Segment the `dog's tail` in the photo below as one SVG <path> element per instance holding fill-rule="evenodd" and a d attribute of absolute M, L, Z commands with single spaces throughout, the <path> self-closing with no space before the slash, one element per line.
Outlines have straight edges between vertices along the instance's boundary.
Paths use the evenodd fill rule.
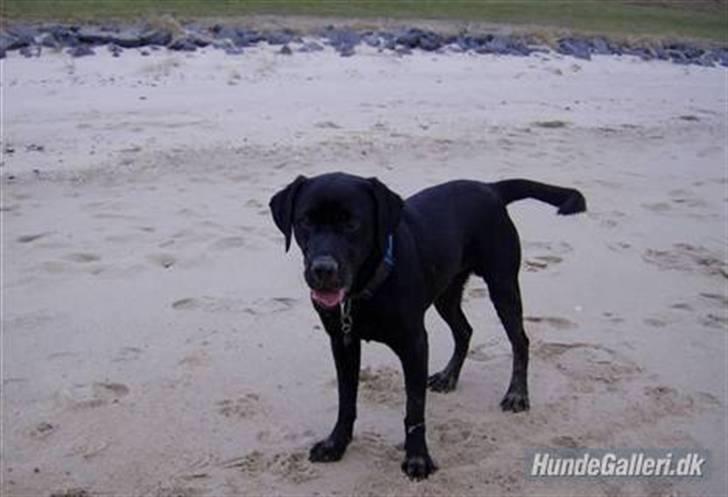
<path fill-rule="evenodd" d="M 565 188 L 523 179 L 512 179 L 498 182 L 491 184 L 497 191 L 506 205 L 512 202 L 528 198 L 534 198 L 552 205 L 558 208 L 557 214 L 566 215 L 574 214 L 586 211 L 586 201 L 583 195 L 577 189 Z"/>

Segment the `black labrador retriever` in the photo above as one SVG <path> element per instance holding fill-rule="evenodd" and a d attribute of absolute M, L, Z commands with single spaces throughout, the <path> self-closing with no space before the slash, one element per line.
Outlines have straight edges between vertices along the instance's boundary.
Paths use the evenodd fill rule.
<path fill-rule="evenodd" d="M 449 182 L 419 192 L 405 201 L 375 178 L 364 178 L 343 173 L 330 173 L 311 178 L 301 176 L 271 198 L 270 205 L 275 223 L 285 237 L 286 251 L 290 246 L 292 232 L 304 255 L 305 279 L 311 290 L 312 302 L 329 336 L 337 374 L 339 404 L 338 419 L 329 437 L 315 444 L 310 451 L 311 462 L 339 461 L 352 438 L 360 367 L 360 340 L 375 340 L 388 345 L 402 361 L 406 391 L 405 444 L 406 456 L 401 469 L 412 479 L 423 479 L 437 469 L 427 450 L 424 420 L 426 388 L 445 393 L 455 389 L 473 331 L 461 309 L 462 290 L 471 273 L 485 279 L 492 302 L 511 342 L 513 354 L 512 378 L 500 405 L 504 411 L 520 412 L 529 408 L 527 377 L 529 339 L 524 332 L 518 274 L 521 261 L 520 240 L 506 208 L 510 202 L 532 197 L 558 207 L 558 214 L 567 215 L 586 211 L 586 201 L 579 191 L 521 179 L 488 183 L 461 180 Z M 428 377 L 428 343 L 424 322 L 425 312 L 432 303 L 454 333 L 455 350 L 445 369 Z"/>

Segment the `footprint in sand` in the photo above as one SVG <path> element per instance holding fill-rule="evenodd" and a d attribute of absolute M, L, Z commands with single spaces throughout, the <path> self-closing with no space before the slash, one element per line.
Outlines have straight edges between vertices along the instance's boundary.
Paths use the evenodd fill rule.
<path fill-rule="evenodd" d="M 672 309 L 687 311 L 693 311 L 694 307 L 688 303 L 684 302 L 678 302 L 668 306 Z"/>
<path fill-rule="evenodd" d="M 728 331 L 728 319 L 725 315 L 721 315 L 710 313 L 700 318 L 699 323 L 705 327 L 727 331 Z"/>
<path fill-rule="evenodd" d="M 534 347 L 534 356 L 551 363 L 570 380 L 575 390 L 584 393 L 592 393 L 597 386 L 606 386 L 607 390 L 614 390 L 616 384 L 636 377 L 642 370 L 637 364 L 613 350 L 606 347 L 584 343 L 567 343 L 545 342 Z"/>
<path fill-rule="evenodd" d="M 662 411 L 663 415 L 688 415 L 692 413 L 695 407 L 695 400 L 690 396 L 679 392 L 674 388 L 667 386 L 652 386 L 645 387 L 643 393 L 648 399 Z"/>
<path fill-rule="evenodd" d="M 48 232 L 44 232 L 42 233 L 41 233 L 25 235 L 18 237 L 16 241 L 19 243 L 30 243 L 40 239 L 46 237 L 51 234 Z"/>
<path fill-rule="evenodd" d="M 671 203 L 691 208 L 698 208 L 707 207 L 708 203 L 703 199 L 694 193 L 690 191 L 682 189 L 676 189 L 669 192 L 668 193 Z"/>
<path fill-rule="evenodd" d="M 371 431 L 364 431 L 354 435 L 354 442 L 351 446 L 351 451 L 362 451 L 366 453 L 368 460 L 372 460 L 375 464 L 384 466 L 393 464 L 391 462 L 401 462 L 404 447 L 387 440 L 379 433 Z"/>
<path fill-rule="evenodd" d="M 622 219 L 626 217 L 626 214 L 620 211 L 614 210 L 613 211 L 601 212 L 594 212 L 588 213 L 588 217 L 594 220 L 599 222 L 600 226 L 604 228 L 613 228 L 617 227 Z"/>
<path fill-rule="evenodd" d="M 666 202 L 656 202 L 652 203 L 645 203 L 641 204 L 642 207 L 649 211 L 662 214 L 662 213 L 666 213 L 672 211 L 673 207 L 670 203 Z"/>
<path fill-rule="evenodd" d="M 614 252 L 621 253 L 628 250 L 633 246 L 629 242 L 620 241 L 616 242 L 607 242 L 607 248 Z"/>
<path fill-rule="evenodd" d="M 509 350 L 503 348 L 504 344 L 499 340 L 492 340 L 484 343 L 476 345 L 469 350 L 467 357 L 470 360 L 478 362 L 487 362 L 499 357 L 505 356 L 510 354 Z"/>
<path fill-rule="evenodd" d="M 123 397 L 130 393 L 130 388 L 121 383 L 105 382 L 96 382 L 89 384 L 76 384 L 68 388 L 62 389 L 56 396 L 64 403 L 75 409 L 83 409 L 100 407 L 112 403 L 116 403 Z"/>
<path fill-rule="evenodd" d="M 144 351 L 140 348 L 128 346 L 120 348 L 116 356 L 112 360 L 112 362 L 128 362 L 133 361 L 138 359 L 143 352 Z"/>
<path fill-rule="evenodd" d="M 550 444 L 555 447 L 572 448 L 577 448 L 584 447 L 587 445 L 583 442 L 579 442 L 579 437 L 573 437 L 569 435 L 560 435 L 550 439 Z"/>
<path fill-rule="evenodd" d="M 58 426 L 48 422 L 44 421 L 36 424 L 28 431 L 28 435 L 32 438 L 37 440 L 41 440 L 47 438 L 58 430 Z"/>
<path fill-rule="evenodd" d="M 201 310 L 207 312 L 222 312 L 244 313 L 254 315 L 264 315 L 273 314 L 290 310 L 298 300 L 293 298 L 283 297 L 264 298 L 247 301 L 241 299 L 221 298 L 204 296 L 199 298 L 185 298 L 175 301 L 171 304 L 173 309 L 180 310 Z"/>
<path fill-rule="evenodd" d="M 578 328 L 577 324 L 565 318 L 546 316 L 527 316 L 523 318 L 526 322 L 535 323 L 541 323 L 546 324 L 551 327 L 562 330 Z"/>
<path fill-rule="evenodd" d="M 602 315 L 605 319 L 611 323 L 615 324 L 619 324 L 625 321 L 624 318 L 621 317 L 611 312 L 606 311 L 602 313 Z"/>
<path fill-rule="evenodd" d="M 643 203 L 642 207 L 648 210 L 659 214 L 670 213 L 677 209 L 684 207 L 692 209 L 708 207 L 709 204 L 702 198 L 687 190 L 677 189 L 679 190 L 673 190 L 668 193 L 669 197 L 669 201 L 662 201 L 650 203 Z"/>
<path fill-rule="evenodd" d="M 101 260 L 101 257 L 95 254 L 91 253 L 73 253 L 65 256 L 63 258 L 70 261 L 82 264 L 85 264 Z"/>
<path fill-rule="evenodd" d="M 658 328 L 663 328 L 667 326 L 668 322 L 660 318 L 650 317 L 651 318 L 647 318 L 643 319 L 643 323 L 651 327 Z"/>
<path fill-rule="evenodd" d="M 246 239 L 242 237 L 225 237 L 227 238 L 222 238 L 214 242 L 211 246 L 212 249 L 219 250 L 224 250 L 245 247 L 247 244 Z"/>
<path fill-rule="evenodd" d="M 474 434 L 474 428 L 472 424 L 456 418 L 447 420 L 444 424 L 438 424 L 433 427 L 433 432 L 434 438 L 438 440 L 441 444 L 456 445 L 462 444 L 468 441 Z"/>
<path fill-rule="evenodd" d="M 701 298 L 718 308 L 723 309 L 728 308 L 728 296 L 721 294 L 711 293 L 707 292 L 703 292 L 699 294 Z"/>
<path fill-rule="evenodd" d="M 728 278 L 728 271 L 726 268 L 726 262 L 718 255 L 701 246 L 696 246 L 686 243 L 678 243 L 673 245 L 671 249 L 667 250 L 662 250 L 648 249 L 643 253 L 642 258 L 645 262 L 654 265 L 660 269 L 665 270 L 675 270 L 689 272 L 700 272 L 712 276 L 719 276 L 724 278 Z"/>
<path fill-rule="evenodd" d="M 524 259 L 524 269 L 529 272 L 536 272 L 541 271 L 546 269 L 550 266 L 556 265 L 562 262 L 563 260 L 560 256 L 547 255 L 537 256 L 530 258 Z"/>
<path fill-rule="evenodd" d="M 292 483 L 300 484 L 319 477 L 319 472 L 308 459 L 308 454 L 303 452 L 283 452 L 268 454 L 255 450 L 241 457 L 222 462 L 221 466 L 226 469 L 234 469 L 239 471 L 249 478 L 255 478 L 270 474 L 281 477 Z"/>
<path fill-rule="evenodd" d="M 569 244 L 565 242 L 554 242 L 532 241 L 524 241 L 523 244 L 524 252 L 528 253 L 531 252 L 544 252 L 548 255 L 564 255 L 573 252 L 573 247 Z"/>
<path fill-rule="evenodd" d="M 391 367 L 386 367 L 373 368 L 368 366 L 361 370 L 360 375 L 359 393 L 363 400 L 367 402 L 392 406 L 401 406 L 404 399 L 404 381 L 400 371 Z"/>
<path fill-rule="evenodd" d="M 236 399 L 226 399 L 216 403 L 218 413 L 227 418 L 242 419 L 248 419 L 263 413 L 265 410 L 260 401 L 260 396 L 255 393 L 249 393 Z"/>

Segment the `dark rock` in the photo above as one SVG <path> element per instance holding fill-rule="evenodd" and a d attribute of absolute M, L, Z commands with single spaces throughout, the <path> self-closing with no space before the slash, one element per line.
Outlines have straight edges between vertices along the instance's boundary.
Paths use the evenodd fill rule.
<path fill-rule="evenodd" d="M 0 35 L 0 46 L 8 50 L 13 50 L 22 48 L 34 44 L 36 36 L 40 34 L 36 28 L 24 25 L 15 25 L 6 28 L 6 32 Z"/>
<path fill-rule="evenodd" d="M 110 37 L 109 43 L 116 45 L 123 48 L 136 48 L 151 44 L 142 34 L 138 33 L 124 32 L 126 33 L 120 33 Z"/>
<path fill-rule="evenodd" d="M 412 49 L 418 47 L 420 38 L 423 33 L 422 31 L 416 28 L 412 28 L 400 33 L 396 37 L 396 43 L 407 48 Z"/>
<path fill-rule="evenodd" d="M 609 43 L 606 39 L 599 37 L 591 39 L 591 50 L 593 54 L 602 55 L 610 55 L 612 52 Z"/>
<path fill-rule="evenodd" d="M 149 28 L 137 36 L 137 34 L 132 32 L 128 32 L 125 38 L 126 42 L 132 45 L 126 45 L 117 41 L 114 42 L 125 48 L 131 48 L 148 45 L 151 46 L 166 46 L 173 42 L 173 35 L 171 31 L 161 28 Z"/>
<path fill-rule="evenodd" d="M 188 38 L 198 47 L 203 48 L 208 46 L 214 43 L 212 39 L 202 35 L 198 33 L 191 33 Z"/>
<path fill-rule="evenodd" d="M 148 56 L 150 55 L 150 51 L 145 49 L 143 49 L 139 52 L 141 56 Z"/>
<path fill-rule="evenodd" d="M 659 47 L 653 50 L 656 58 L 660 60 L 669 60 L 669 57 L 667 53 L 663 48 Z"/>
<path fill-rule="evenodd" d="M 194 41 L 186 37 L 182 37 L 173 41 L 166 46 L 171 50 L 180 51 L 194 51 L 198 48 Z"/>
<path fill-rule="evenodd" d="M 6 50 L 4 48 L 0 47 L 0 59 L 4 59 L 6 56 Z"/>
<path fill-rule="evenodd" d="M 651 60 L 656 58 L 656 54 L 649 48 L 643 47 L 626 47 L 622 50 L 624 54 L 639 57 L 643 60 Z"/>
<path fill-rule="evenodd" d="M 687 64 L 689 62 L 687 58 L 681 50 L 668 47 L 667 46 L 665 51 L 667 55 L 673 63 L 683 64 Z"/>
<path fill-rule="evenodd" d="M 215 38 L 220 39 L 227 39 L 231 40 L 235 39 L 238 35 L 237 30 L 233 27 L 217 24 L 210 27 L 209 31 Z"/>
<path fill-rule="evenodd" d="M 51 48 L 59 48 L 63 45 L 50 33 L 45 33 L 39 36 L 39 44 L 44 47 Z"/>
<path fill-rule="evenodd" d="M 395 39 L 396 43 L 410 49 L 419 48 L 428 51 L 432 51 L 437 50 L 444 45 L 444 38 L 440 35 L 431 31 L 426 31 L 416 28 L 412 28 L 397 34 Z"/>
<path fill-rule="evenodd" d="M 362 36 L 362 41 L 371 47 L 377 48 L 380 46 L 381 42 L 380 37 L 377 35 L 373 33 L 368 33 Z"/>
<path fill-rule="evenodd" d="M 509 36 L 494 35 L 486 37 L 484 40 L 476 40 L 475 43 L 481 43 L 475 50 L 478 53 L 489 53 L 502 55 L 523 56 L 531 55 L 532 50 L 523 41 Z"/>
<path fill-rule="evenodd" d="M 7 51 L 20 49 L 28 46 L 33 43 L 33 39 L 19 38 L 13 35 L 6 33 L 2 33 L 0 36 L 0 49 Z"/>
<path fill-rule="evenodd" d="M 339 53 L 341 57 L 349 57 L 354 55 L 355 54 L 355 50 L 353 46 L 345 46 L 338 49 L 338 53 Z"/>
<path fill-rule="evenodd" d="M 113 57 L 119 57 L 122 52 L 123 52 L 123 48 L 117 45 L 113 44 L 109 44 L 107 49 L 111 52 Z"/>
<path fill-rule="evenodd" d="M 59 47 L 63 46 L 68 47 L 75 47 L 81 44 L 77 34 L 77 31 L 67 26 L 54 25 L 49 28 L 46 34 L 41 41 L 43 42 L 44 46 L 53 47 Z"/>
<path fill-rule="evenodd" d="M 81 57 L 95 54 L 94 50 L 90 46 L 86 45 L 77 45 L 79 46 L 72 47 L 68 50 L 68 54 L 74 57 Z"/>
<path fill-rule="evenodd" d="M 453 43 L 457 45 L 461 50 L 466 51 L 472 50 L 481 53 L 493 53 L 493 47 L 489 46 L 495 38 L 493 35 L 479 35 L 475 36 L 469 35 L 461 35 L 453 39 Z"/>
<path fill-rule="evenodd" d="M 225 47 L 224 50 L 226 54 L 231 55 L 240 55 L 244 53 L 244 49 L 242 47 L 236 46 L 232 46 L 228 47 Z"/>
<path fill-rule="evenodd" d="M 238 46 L 244 46 L 242 47 L 252 46 L 262 42 L 266 40 L 265 36 L 255 31 L 236 30 L 237 37 L 232 41 Z"/>
<path fill-rule="evenodd" d="M 76 35 L 79 41 L 84 44 L 93 45 L 102 45 L 110 43 L 112 38 L 112 33 L 107 32 L 92 26 L 85 26 L 80 28 Z"/>
<path fill-rule="evenodd" d="M 308 41 L 303 44 L 298 50 L 300 52 L 316 52 L 324 50 L 324 47 L 318 43 L 313 41 Z"/>
<path fill-rule="evenodd" d="M 288 45 L 286 44 L 287 45 L 283 45 L 279 51 L 280 54 L 285 55 L 292 55 L 293 52 L 292 51 Z"/>
<path fill-rule="evenodd" d="M 580 59 L 591 60 L 591 48 L 588 40 L 586 40 L 575 38 L 567 38 L 559 40 L 557 51 L 562 54 L 573 56 Z"/>
<path fill-rule="evenodd" d="M 38 45 L 33 45 L 31 46 L 26 46 L 19 49 L 19 53 L 23 56 L 27 58 L 35 57 L 39 57 L 41 53 L 41 47 Z"/>
<path fill-rule="evenodd" d="M 711 51 L 712 58 L 719 64 L 724 67 L 728 67 L 728 48 L 716 48 Z"/>
<path fill-rule="evenodd" d="M 322 34 L 329 44 L 343 56 L 347 57 L 353 55 L 355 47 L 361 42 L 361 35 L 355 31 L 348 29 L 343 29 L 329 28 Z"/>
<path fill-rule="evenodd" d="M 443 37 L 433 32 L 425 32 L 420 36 L 419 41 L 419 48 L 426 51 L 434 51 L 440 49 L 444 44 Z"/>
<path fill-rule="evenodd" d="M 285 30 L 281 31 L 277 31 L 269 32 L 264 35 L 264 39 L 271 45 L 285 45 L 294 41 L 295 41 L 295 36 L 293 32 L 289 30 Z"/>

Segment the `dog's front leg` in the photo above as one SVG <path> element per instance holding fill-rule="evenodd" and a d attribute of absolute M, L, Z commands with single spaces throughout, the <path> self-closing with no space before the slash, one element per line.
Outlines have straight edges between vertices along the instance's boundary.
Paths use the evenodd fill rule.
<path fill-rule="evenodd" d="M 353 432 L 353 427 L 356 417 L 356 405 L 360 366 L 361 346 L 359 339 L 355 338 L 345 345 L 340 330 L 332 330 L 330 334 L 332 350 L 336 368 L 339 402 L 338 417 L 334 428 L 329 437 L 315 444 L 310 451 L 309 458 L 312 462 L 331 462 L 340 460 L 352 438 Z"/>
<path fill-rule="evenodd" d="M 402 363 L 404 373 L 406 393 L 405 444 L 406 455 L 402 467 L 403 472 L 413 479 L 421 480 L 425 478 L 437 469 L 429 454 L 426 441 L 425 412 L 425 401 L 427 381 L 428 355 L 428 345 L 426 333 L 423 329 L 415 332 L 410 340 L 397 352 Z"/>

